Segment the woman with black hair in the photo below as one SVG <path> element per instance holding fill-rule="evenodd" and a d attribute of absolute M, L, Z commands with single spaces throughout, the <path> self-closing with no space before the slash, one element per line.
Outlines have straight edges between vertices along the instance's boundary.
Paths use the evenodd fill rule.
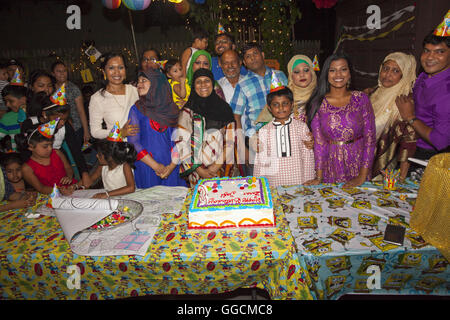
<path fill-rule="evenodd" d="M 327 58 L 323 66 L 323 70 L 319 78 L 318 85 L 308 102 L 306 108 L 307 122 L 314 136 L 314 153 L 316 165 L 316 178 L 305 183 L 307 185 L 323 183 L 344 183 L 343 188 L 349 188 L 361 185 L 369 178 L 373 161 L 376 142 L 375 122 L 373 108 L 367 95 L 360 91 L 354 91 L 350 89 L 352 74 L 352 65 L 346 54 L 338 53 Z"/>
<path fill-rule="evenodd" d="M 108 53 L 100 57 L 102 71 L 104 79 L 101 89 L 91 96 L 89 107 L 89 123 L 92 136 L 97 139 L 102 139 L 106 138 L 112 129 L 116 121 L 119 121 L 121 133 L 124 138 L 130 135 L 136 134 L 135 128 L 127 124 L 129 111 L 131 107 L 139 98 L 138 93 L 136 88 L 129 84 L 125 84 L 126 76 L 126 71 L 125 58 L 120 53 Z M 101 128 L 103 120 L 106 125 L 106 129 Z"/>

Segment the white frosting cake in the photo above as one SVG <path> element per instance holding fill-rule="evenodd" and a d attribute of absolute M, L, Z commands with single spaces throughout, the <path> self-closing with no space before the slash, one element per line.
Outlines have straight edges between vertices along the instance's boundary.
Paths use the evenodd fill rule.
<path fill-rule="evenodd" d="M 263 177 L 236 177 L 228 178 L 224 178 L 204 179 L 199 181 L 195 188 L 189 209 L 188 228 L 193 229 L 225 228 L 236 227 L 272 227 L 276 224 L 273 209 L 272 197 L 267 180 Z"/>

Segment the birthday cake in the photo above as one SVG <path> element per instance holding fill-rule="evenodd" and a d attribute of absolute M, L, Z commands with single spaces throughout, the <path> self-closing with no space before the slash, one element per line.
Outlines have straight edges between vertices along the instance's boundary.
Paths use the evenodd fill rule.
<path fill-rule="evenodd" d="M 275 220 L 273 209 L 272 197 L 267 180 L 263 177 L 236 177 L 226 178 L 203 179 L 199 181 L 194 190 L 188 214 L 188 229 L 195 229 L 226 228 L 239 227 L 271 227 L 275 226 Z"/>

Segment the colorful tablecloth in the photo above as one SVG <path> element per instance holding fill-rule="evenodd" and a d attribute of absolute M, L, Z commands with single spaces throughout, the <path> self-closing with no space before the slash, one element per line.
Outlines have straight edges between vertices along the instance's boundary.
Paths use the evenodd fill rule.
<path fill-rule="evenodd" d="M 436 248 L 425 243 L 421 237 L 408 226 L 409 218 L 418 188 L 415 184 L 402 185 L 396 192 L 386 192 L 378 185 L 366 183 L 361 187 L 343 191 L 340 185 L 322 185 L 310 187 L 298 186 L 289 186 L 277 188 L 288 221 L 298 249 L 298 258 L 303 267 L 307 269 L 314 284 L 314 297 L 320 299 L 337 299 L 346 293 L 395 294 L 425 294 L 450 295 L 450 274 L 447 260 Z M 406 232 L 403 246 L 394 245 L 383 241 L 384 231 L 388 223 L 406 226 Z M 378 268 L 380 272 L 378 280 L 376 273 Z"/>
<path fill-rule="evenodd" d="M 296 247 L 275 189 L 273 195 L 277 224 L 277 228 L 195 231 L 187 230 L 187 210 L 191 197 L 189 192 L 181 212 L 163 212 L 161 223 L 145 256 L 117 256 L 97 257 L 77 256 L 71 250 L 55 217 L 43 216 L 37 219 L 27 219 L 22 212 L 0 213 L 0 298 L 7 299 L 112 299 L 151 294 L 206 294 L 227 292 L 242 287 L 257 287 L 265 289 L 273 299 L 313 299 L 309 287 L 313 284 L 307 272 L 301 266 L 296 254 Z M 79 270 L 79 288 L 76 287 L 73 270 Z"/>

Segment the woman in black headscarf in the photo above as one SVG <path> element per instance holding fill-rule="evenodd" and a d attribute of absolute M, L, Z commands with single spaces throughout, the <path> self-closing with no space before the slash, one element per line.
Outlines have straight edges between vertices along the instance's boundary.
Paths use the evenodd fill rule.
<path fill-rule="evenodd" d="M 134 173 L 137 188 L 148 188 L 156 185 L 177 186 L 186 186 L 185 182 L 179 175 L 179 167 L 176 152 L 174 152 L 174 143 L 171 138 L 177 126 L 179 113 L 179 109 L 172 99 L 172 95 L 170 85 L 164 75 L 158 70 L 150 68 L 139 73 L 137 88 L 140 99 L 131 107 L 129 114 L 130 125 L 137 125 L 139 133 L 134 136 L 128 136 L 128 142 L 133 144 L 138 154 Z"/>
<path fill-rule="evenodd" d="M 191 187 L 195 186 L 199 179 L 217 177 L 237 175 L 236 145 L 235 123 L 232 109 L 226 101 L 220 98 L 214 90 L 214 78 L 212 72 L 207 69 L 200 69 L 194 72 L 191 93 L 187 102 L 180 112 L 175 140 L 181 163 L 180 168 L 180 175 L 188 179 Z"/>

